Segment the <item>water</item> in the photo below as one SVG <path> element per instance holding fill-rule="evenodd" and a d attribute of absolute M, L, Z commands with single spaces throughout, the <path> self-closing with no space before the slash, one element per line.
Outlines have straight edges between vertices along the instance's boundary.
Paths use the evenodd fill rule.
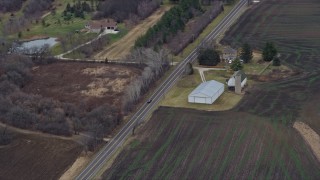
<path fill-rule="evenodd" d="M 41 39 L 33 40 L 31 41 L 23 42 L 20 44 L 16 44 L 14 45 L 15 47 L 13 51 L 25 54 L 32 54 L 36 52 L 37 51 L 41 50 L 41 48 L 46 47 L 50 48 L 59 42 L 55 41 L 57 40 L 57 38 L 49 37 L 51 38 Z"/>

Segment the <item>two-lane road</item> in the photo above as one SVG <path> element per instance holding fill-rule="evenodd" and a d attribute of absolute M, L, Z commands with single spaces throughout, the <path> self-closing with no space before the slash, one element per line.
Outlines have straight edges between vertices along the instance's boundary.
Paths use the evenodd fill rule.
<path fill-rule="evenodd" d="M 105 163 L 125 140 L 131 133 L 133 128 L 143 120 L 152 110 L 154 106 L 158 104 L 162 97 L 177 81 L 181 76 L 184 70 L 185 65 L 189 62 L 193 62 L 196 58 L 200 45 L 199 45 L 179 64 L 165 81 L 157 88 L 151 97 L 152 101 L 149 103 L 145 103 L 133 116 L 128 122 L 110 142 L 103 147 L 88 166 L 82 171 L 76 179 L 81 180 L 93 179 L 98 171 L 100 170 Z M 242 9 L 242 8 L 246 6 L 247 0 L 241 0 L 231 11 L 215 28 L 202 42 L 203 43 L 218 37 L 220 33 L 227 29 L 238 16 Z"/>

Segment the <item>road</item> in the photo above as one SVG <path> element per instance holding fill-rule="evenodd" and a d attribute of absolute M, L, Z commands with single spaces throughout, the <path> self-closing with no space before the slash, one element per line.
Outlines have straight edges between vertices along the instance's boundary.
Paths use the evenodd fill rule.
<path fill-rule="evenodd" d="M 76 179 L 81 180 L 93 179 L 97 173 L 103 166 L 105 163 L 113 154 L 124 142 L 128 136 L 132 133 L 132 129 L 144 120 L 152 111 L 153 107 L 155 107 L 161 99 L 164 94 L 179 80 L 186 64 L 195 60 L 197 56 L 200 45 L 199 45 L 182 61 L 159 87 L 154 92 L 151 97 L 152 101 L 143 105 L 124 126 L 114 138 L 99 151 L 93 160 L 89 164 L 79 175 Z M 240 0 L 239 2 L 231 11 L 215 28 L 201 43 L 203 43 L 218 37 L 220 33 L 227 29 L 238 16 L 242 9 L 246 4 L 247 0 Z"/>

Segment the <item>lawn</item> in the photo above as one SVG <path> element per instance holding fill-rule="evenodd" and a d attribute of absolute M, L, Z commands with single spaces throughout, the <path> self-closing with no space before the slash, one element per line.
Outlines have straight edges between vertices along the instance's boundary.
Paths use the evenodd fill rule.
<path fill-rule="evenodd" d="M 49 12 L 44 12 L 45 17 L 41 18 L 38 18 L 42 20 L 39 20 L 36 24 L 36 20 L 32 21 L 32 23 L 29 28 L 22 31 L 22 39 L 27 39 L 34 36 L 44 36 L 57 37 L 61 37 L 69 33 L 73 33 L 77 30 L 80 30 L 84 28 L 86 22 L 91 19 L 91 15 L 86 13 L 85 15 L 85 19 L 79 18 L 74 18 L 74 17 L 70 20 L 69 21 L 65 21 L 62 16 L 62 12 L 64 11 L 67 4 L 68 3 L 73 4 L 74 0 L 54 0 L 53 5 L 56 9 L 55 14 L 53 14 Z M 21 10 L 17 12 L 15 14 L 16 17 L 22 16 L 22 10 Z M 11 38 L 16 38 L 18 34 L 13 34 L 8 37 Z M 8 17 L 9 12 L 8 14 L 7 12 L 4 17 Z M 46 25 L 45 25 L 41 22 L 44 21 Z"/>
<path fill-rule="evenodd" d="M 293 129 L 289 129 L 285 126 L 287 119 L 283 117 L 277 117 L 284 123 L 278 124 L 278 120 L 272 119 L 266 119 L 249 114 L 230 111 L 220 112 L 210 112 L 185 109 L 160 107 L 142 129 L 136 133 L 133 140 L 120 154 L 116 159 L 111 167 L 103 175 L 103 179 L 223 179 L 320 179 L 320 170 L 316 160 L 310 153 L 302 138 Z"/>
<path fill-rule="evenodd" d="M 212 105 L 193 103 L 188 103 L 188 96 L 198 85 L 202 83 L 199 72 L 195 69 L 193 75 L 187 75 L 181 78 L 176 85 L 175 84 L 169 92 L 168 92 L 160 103 L 161 106 L 178 107 L 182 107 L 203 110 L 209 110 L 214 111 L 227 110 L 233 108 L 241 99 L 244 95 L 238 95 L 233 92 L 227 90 L 227 86 L 225 86 L 225 91 Z M 219 71 L 214 70 L 210 71 L 203 72 L 205 73 L 205 77 L 207 81 L 211 80 L 215 80 L 225 84 L 226 79 L 230 74 L 225 71 Z"/>

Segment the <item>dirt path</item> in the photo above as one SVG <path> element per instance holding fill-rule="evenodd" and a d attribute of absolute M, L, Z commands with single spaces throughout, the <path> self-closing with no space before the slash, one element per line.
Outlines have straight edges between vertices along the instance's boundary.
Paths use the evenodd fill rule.
<path fill-rule="evenodd" d="M 320 136 L 311 128 L 306 124 L 302 122 L 296 121 L 293 126 L 300 134 L 307 143 L 311 148 L 314 154 L 320 163 Z"/>
<path fill-rule="evenodd" d="M 0 126 L 3 127 L 7 127 L 8 129 L 13 131 L 16 132 L 20 133 L 25 134 L 37 135 L 43 137 L 54 138 L 66 140 L 73 140 L 73 138 L 71 137 L 60 136 L 56 135 L 43 133 L 39 131 L 35 131 L 24 129 L 17 128 L 0 122 Z"/>
<path fill-rule="evenodd" d="M 90 157 L 86 156 L 80 156 L 72 165 L 59 179 L 60 180 L 64 180 L 75 179 L 76 177 L 85 166 L 85 165 L 89 163 L 90 159 Z"/>
<path fill-rule="evenodd" d="M 103 60 L 107 58 L 110 60 L 116 60 L 120 59 L 124 57 L 129 53 L 135 42 L 137 38 L 146 33 L 147 30 L 151 27 L 156 24 L 156 23 L 162 16 L 166 11 L 170 9 L 169 5 L 164 7 L 163 6 L 159 8 L 159 9 L 146 19 L 129 31 L 129 33 L 118 41 L 108 46 L 103 50 L 99 53 L 94 56 L 94 59 L 103 59 Z"/>

